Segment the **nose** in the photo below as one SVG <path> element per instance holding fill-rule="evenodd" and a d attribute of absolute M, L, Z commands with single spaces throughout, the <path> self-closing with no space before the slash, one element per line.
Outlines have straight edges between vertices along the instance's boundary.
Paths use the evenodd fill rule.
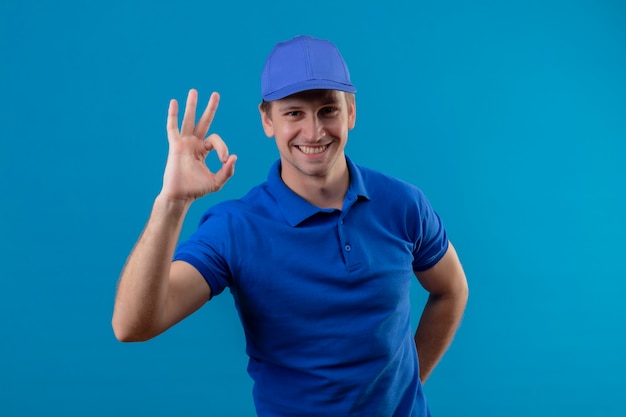
<path fill-rule="evenodd" d="M 326 135 L 325 131 L 325 127 L 323 121 L 316 115 L 305 118 L 302 122 L 301 133 L 302 138 L 310 142 L 317 142 Z"/>

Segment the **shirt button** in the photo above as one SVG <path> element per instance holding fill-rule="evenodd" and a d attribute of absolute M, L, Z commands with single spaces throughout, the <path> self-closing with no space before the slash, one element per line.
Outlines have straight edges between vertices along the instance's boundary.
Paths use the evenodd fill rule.
<path fill-rule="evenodd" d="M 351 250 L 351 245 L 347 244 L 344 247 L 345 251 L 350 252 Z"/>

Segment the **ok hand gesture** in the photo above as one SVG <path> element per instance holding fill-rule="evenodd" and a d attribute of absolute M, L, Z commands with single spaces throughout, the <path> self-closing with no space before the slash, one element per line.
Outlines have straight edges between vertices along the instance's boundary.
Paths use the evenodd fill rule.
<path fill-rule="evenodd" d="M 175 99 L 170 100 L 167 122 L 167 133 L 169 145 L 169 151 L 164 176 L 161 196 L 167 199 L 190 202 L 212 192 L 218 191 L 234 173 L 234 166 L 237 159 L 235 155 L 229 155 L 227 146 L 217 134 L 212 134 L 205 138 L 212 122 L 218 106 L 219 96 L 216 92 L 212 94 L 207 106 L 198 123 L 194 125 L 198 95 L 197 90 L 191 89 L 188 94 L 182 125 L 179 131 L 178 124 L 178 103 Z M 206 158 L 211 149 L 216 151 L 222 166 L 217 172 L 212 173 L 206 165 Z"/>

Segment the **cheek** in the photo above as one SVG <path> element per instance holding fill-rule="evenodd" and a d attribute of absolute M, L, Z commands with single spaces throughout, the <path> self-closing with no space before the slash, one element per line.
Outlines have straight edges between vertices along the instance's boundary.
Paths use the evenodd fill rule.
<path fill-rule="evenodd" d="M 298 132 L 297 125 L 293 124 L 284 124 L 275 127 L 276 139 L 280 138 L 280 140 L 284 142 L 292 139 L 297 136 Z"/>
<path fill-rule="evenodd" d="M 348 126 L 345 120 L 338 120 L 328 125 L 327 128 L 328 131 L 333 133 L 334 136 L 344 136 L 346 135 L 348 130 Z"/>

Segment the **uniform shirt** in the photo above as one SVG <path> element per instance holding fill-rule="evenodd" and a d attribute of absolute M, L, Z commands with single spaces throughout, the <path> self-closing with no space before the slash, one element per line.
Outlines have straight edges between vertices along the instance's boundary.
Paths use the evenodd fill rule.
<path fill-rule="evenodd" d="M 429 416 L 419 377 L 417 356 L 410 324 L 410 284 L 415 278 L 414 272 L 429 269 L 446 253 L 448 242 L 441 220 L 418 188 L 384 174 L 356 165 L 347 157 L 350 182 L 341 210 L 317 208 L 296 194 L 284 184 L 280 176 L 280 160 L 271 169 L 267 181 L 255 187 L 243 198 L 217 204 L 205 213 L 195 234 L 177 248 L 175 259 L 188 262 L 202 274 L 215 296 L 229 286 L 244 329 L 249 359 L 248 371 L 254 382 L 253 394 L 258 415 L 264 417 L 293 416 Z"/>

